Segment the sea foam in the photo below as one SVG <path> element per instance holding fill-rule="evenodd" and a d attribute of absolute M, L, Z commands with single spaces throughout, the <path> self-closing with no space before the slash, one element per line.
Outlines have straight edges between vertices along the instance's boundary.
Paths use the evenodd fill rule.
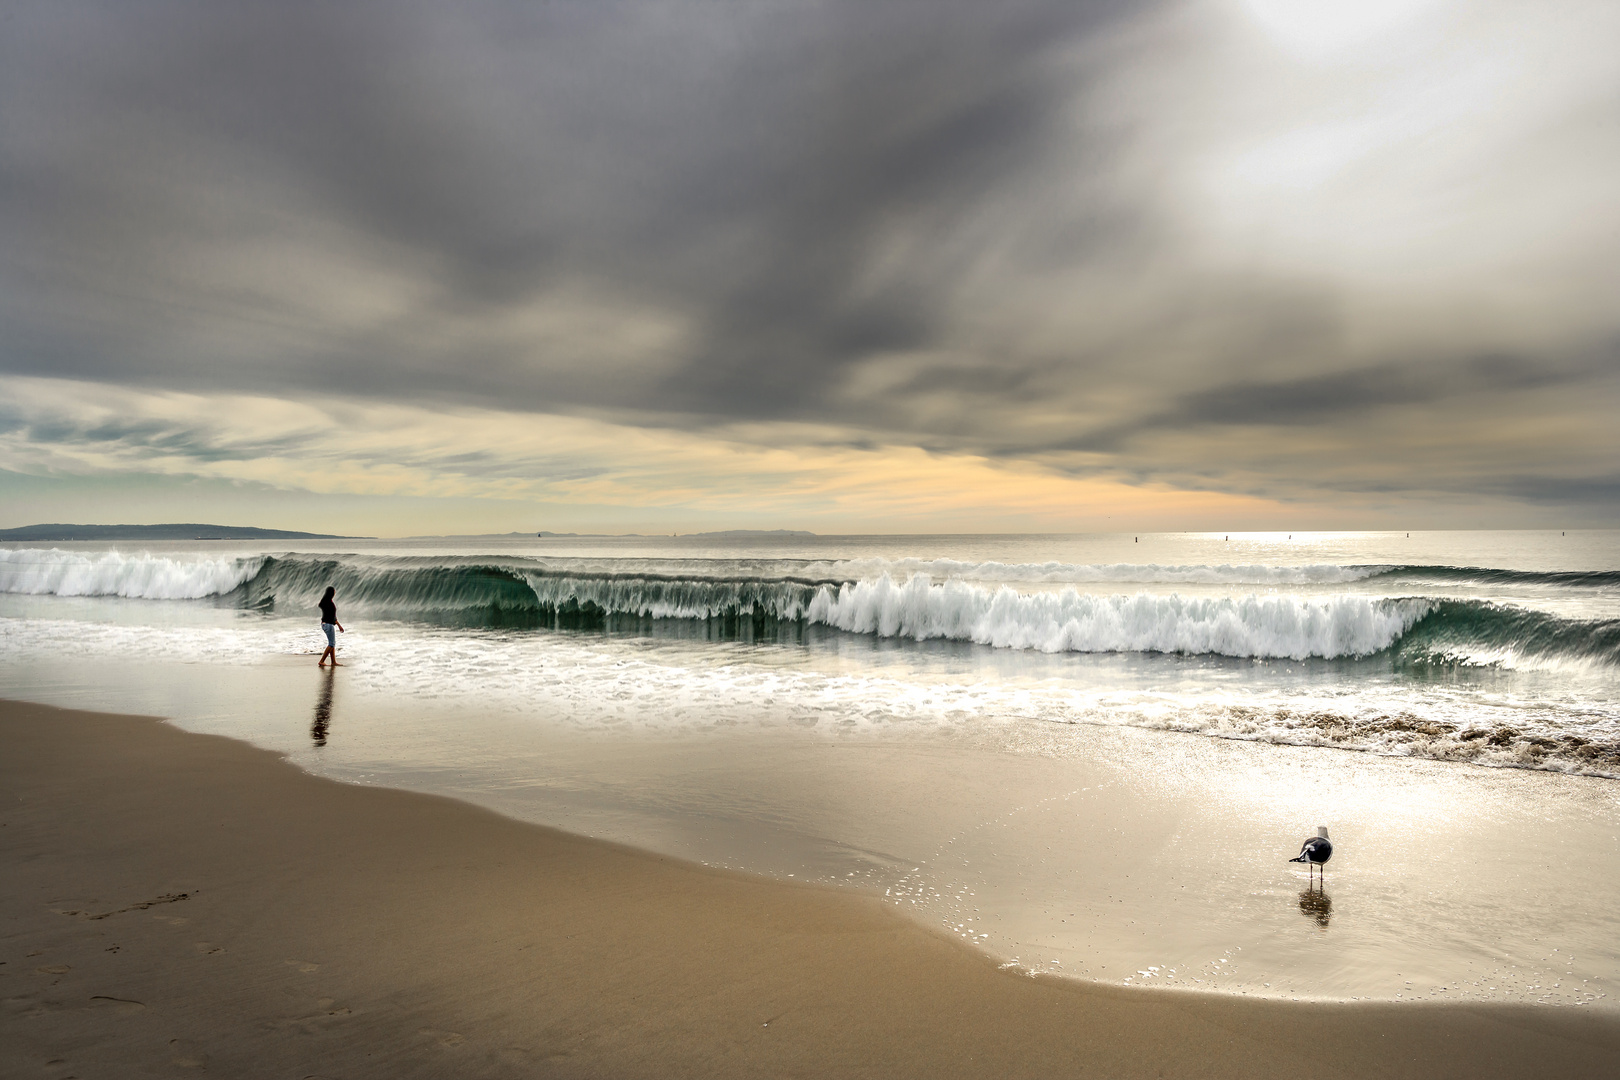
<path fill-rule="evenodd" d="M 188 600 L 228 594 L 258 573 L 262 558 L 234 558 L 136 555 L 128 556 L 115 551 L 86 553 L 47 549 L 0 549 L 0 592 L 34 595 L 83 596 L 112 596 L 143 599 Z"/>
<path fill-rule="evenodd" d="M 805 612 L 808 620 L 848 631 L 888 637 L 943 638 L 1006 648 L 1061 652 L 1152 652 L 1288 658 L 1365 656 L 1388 648 L 1431 609 L 1426 599 L 1381 600 L 1358 596 L 1314 598 L 1295 596 L 1189 598 L 1173 594 L 1099 595 L 1073 590 L 1024 594 L 1004 586 L 993 590 L 955 580 L 939 584 L 916 574 L 900 585 L 888 577 L 818 590 Z"/>

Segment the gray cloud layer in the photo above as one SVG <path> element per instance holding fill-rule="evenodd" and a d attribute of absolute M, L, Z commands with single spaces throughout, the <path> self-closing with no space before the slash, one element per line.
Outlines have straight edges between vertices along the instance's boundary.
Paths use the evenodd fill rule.
<path fill-rule="evenodd" d="M 1543 46 L 1575 50 L 1565 69 L 1503 105 L 1516 84 L 1512 15 L 1400 27 L 1385 67 L 1283 54 L 1230 4 L 613 2 L 543 4 L 132 3 L 7 5 L 0 60 L 0 371 L 166 387 L 344 395 L 602 415 L 688 429 L 739 419 L 790 419 L 838 426 L 849 438 L 1038 459 L 1053 466 L 1302 499 L 1337 490 L 1428 492 L 1609 507 L 1620 479 L 1617 236 L 1613 209 L 1620 85 L 1588 41 L 1613 22 L 1600 5 L 1573 9 Z"/>

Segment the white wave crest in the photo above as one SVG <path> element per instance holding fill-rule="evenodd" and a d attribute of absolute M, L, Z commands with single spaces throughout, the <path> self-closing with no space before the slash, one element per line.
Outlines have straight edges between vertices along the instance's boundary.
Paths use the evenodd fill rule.
<path fill-rule="evenodd" d="M 806 612 L 808 620 L 848 631 L 888 637 L 945 638 L 1005 648 L 1063 652 L 1149 652 L 1302 659 L 1369 655 L 1390 646 L 1432 608 L 1426 599 L 1382 600 L 1356 596 L 1313 598 L 1299 596 L 1188 598 L 1177 595 L 1096 595 L 1070 590 L 1023 595 L 1008 587 L 990 589 L 959 581 L 935 584 L 925 575 L 914 575 L 902 585 L 887 577 L 817 591 Z"/>
<path fill-rule="evenodd" d="M 986 582 L 1075 584 L 1108 583 L 1236 585 L 1344 584 L 1363 580 L 1391 570 L 1390 566 L 1321 564 L 1282 566 L 1250 564 L 1188 565 L 1137 564 L 1131 563 L 1101 564 L 971 562 L 948 559 L 878 559 L 846 560 L 812 565 L 827 577 L 874 578 L 885 575 L 904 578 L 918 573 L 937 578 Z"/>
<path fill-rule="evenodd" d="M 262 558 L 222 558 L 139 555 L 127 556 L 115 551 L 86 553 L 48 549 L 0 549 L 0 592 L 33 595 L 81 596 L 110 596 L 147 599 L 198 599 L 228 593 L 253 577 L 262 565 Z"/>

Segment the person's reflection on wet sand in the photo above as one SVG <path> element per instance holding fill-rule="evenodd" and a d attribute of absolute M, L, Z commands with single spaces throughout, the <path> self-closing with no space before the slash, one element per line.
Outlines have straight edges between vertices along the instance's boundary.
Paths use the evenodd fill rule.
<path fill-rule="evenodd" d="M 1299 907 L 1302 915 L 1314 919 L 1323 931 L 1328 927 L 1332 912 L 1332 901 L 1323 888 L 1312 886 L 1299 894 Z"/>
<path fill-rule="evenodd" d="M 314 743 L 317 747 L 326 745 L 327 733 L 329 727 L 334 689 L 335 668 L 325 668 L 321 677 L 320 689 L 314 713 L 314 719 L 311 732 Z"/>

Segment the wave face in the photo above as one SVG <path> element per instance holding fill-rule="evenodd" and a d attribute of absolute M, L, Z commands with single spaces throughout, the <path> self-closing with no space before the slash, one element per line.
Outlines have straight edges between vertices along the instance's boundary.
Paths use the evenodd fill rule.
<path fill-rule="evenodd" d="M 637 622 L 675 620 L 768 626 L 817 626 L 874 637 L 970 642 L 1005 649 L 1065 653 L 1154 653 L 1290 660 L 1359 658 L 1387 654 L 1399 666 L 1551 667 L 1620 665 L 1620 620 L 1565 618 L 1542 611 L 1484 600 L 1426 596 L 1380 597 L 1352 593 L 1189 596 L 1145 592 L 1090 592 L 1074 587 L 1022 592 L 997 580 L 1060 583 L 1085 577 L 1103 583 L 1334 584 L 1369 580 L 1481 581 L 1572 588 L 1620 584 L 1620 574 L 1531 573 L 1448 567 L 1189 567 L 917 562 L 955 575 L 940 581 L 920 570 L 903 576 L 886 571 L 858 580 L 827 575 L 843 570 L 907 566 L 911 560 L 757 566 L 681 566 L 668 573 L 550 565 L 535 560 L 426 557 L 164 556 L 0 549 L 0 593 L 214 601 L 286 614 L 312 609 L 325 586 L 336 586 L 341 608 L 380 617 L 475 626 L 633 629 Z"/>
<path fill-rule="evenodd" d="M 706 577 L 554 571 L 522 562 L 430 559 L 332 560 L 272 557 L 236 592 L 243 605 L 281 609 L 312 606 L 327 585 L 336 587 L 340 605 L 380 614 L 477 624 L 590 625 L 592 621 L 623 615 L 635 619 L 699 620 L 744 617 L 800 622 L 813 595 L 824 583 L 777 578 Z"/>
<path fill-rule="evenodd" d="M 1432 602 L 1423 599 L 1380 600 L 1350 595 L 1318 599 L 1289 596 L 1222 598 L 1082 593 L 1074 589 L 1030 594 L 958 580 L 936 583 L 921 573 L 899 582 L 885 574 L 870 581 L 838 582 L 756 578 L 710 578 L 556 572 L 520 565 L 477 563 L 423 566 L 272 559 L 243 590 L 244 604 L 281 606 L 286 596 L 312 598 L 328 583 L 336 586 L 343 604 L 398 614 L 483 615 L 493 624 L 508 625 L 528 614 L 536 624 L 578 625 L 611 618 L 798 622 L 883 638 L 938 639 L 1048 652 L 1150 652 L 1303 659 L 1367 656 L 1387 649 L 1429 612 Z"/>
<path fill-rule="evenodd" d="M 1571 620 L 1539 611 L 1482 601 L 1441 600 L 1433 602 L 1429 612 L 1402 638 L 1396 651 L 1397 660 L 1408 665 L 1452 665 L 1511 668 L 1568 666 L 1620 666 L 1620 619 Z"/>

